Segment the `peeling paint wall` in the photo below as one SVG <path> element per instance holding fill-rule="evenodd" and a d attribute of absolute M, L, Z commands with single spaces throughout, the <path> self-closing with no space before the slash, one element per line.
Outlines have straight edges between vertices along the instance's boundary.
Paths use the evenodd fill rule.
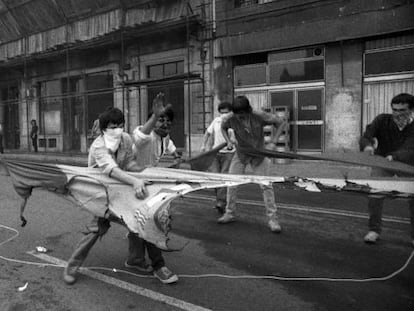
<path fill-rule="evenodd" d="M 347 149 L 358 150 L 358 141 L 360 136 L 362 97 L 361 91 L 362 81 L 362 43 L 354 42 L 355 43 L 337 44 L 326 47 L 326 89 L 325 112 L 325 151 Z"/>

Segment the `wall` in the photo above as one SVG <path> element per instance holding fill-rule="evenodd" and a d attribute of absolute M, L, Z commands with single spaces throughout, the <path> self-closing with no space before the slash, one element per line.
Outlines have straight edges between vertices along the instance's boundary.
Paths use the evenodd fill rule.
<path fill-rule="evenodd" d="M 326 46 L 326 87 L 325 110 L 325 151 L 347 149 L 358 150 L 358 142 L 360 135 L 362 91 L 362 59 L 363 46 L 361 42 L 345 42 L 342 44 L 334 44 Z"/>

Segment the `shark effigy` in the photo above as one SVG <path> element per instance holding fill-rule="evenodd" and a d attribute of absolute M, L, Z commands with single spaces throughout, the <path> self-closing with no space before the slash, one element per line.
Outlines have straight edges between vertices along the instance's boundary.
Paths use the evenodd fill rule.
<path fill-rule="evenodd" d="M 169 234 L 171 227 L 171 202 L 175 199 L 189 193 L 203 189 L 234 186 L 251 183 L 260 184 L 289 183 L 310 191 L 321 191 L 328 189 L 338 191 L 356 191 L 370 194 L 379 193 L 391 196 L 414 197 L 414 167 L 398 162 L 387 162 L 383 157 L 360 155 L 323 156 L 318 159 L 351 164 L 365 165 L 383 169 L 392 173 L 388 176 L 358 179 L 314 177 L 298 176 L 265 176 L 220 174 L 201 171 L 207 167 L 210 160 L 221 147 L 212 150 L 187 161 L 193 169 L 184 169 L 157 167 L 146 168 L 138 173 L 128 172 L 131 176 L 145 180 L 150 183 L 147 187 L 149 195 L 143 200 L 137 199 L 131 186 L 109 177 L 97 168 L 2 159 L 0 161 L 10 178 L 17 193 L 22 199 L 20 210 L 22 225 L 26 223 L 23 213 L 28 200 L 34 188 L 42 188 L 63 196 L 73 202 L 78 206 L 96 216 L 103 217 L 108 209 L 132 232 L 136 233 L 142 238 L 156 245 L 163 250 L 174 250 L 171 246 Z M 265 156 L 276 157 L 299 158 L 300 156 L 292 153 L 255 150 L 253 154 L 260 152 Z"/>

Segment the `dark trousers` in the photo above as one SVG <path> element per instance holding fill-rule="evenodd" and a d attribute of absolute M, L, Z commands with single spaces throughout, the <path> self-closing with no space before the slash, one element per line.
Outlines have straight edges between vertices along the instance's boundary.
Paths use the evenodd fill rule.
<path fill-rule="evenodd" d="M 91 223 L 87 226 L 88 232 L 86 232 L 84 236 L 78 243 L 67 264 L 66 272 L 71 275 L 75 275 L 78 270 L 86 259 L 88 254 L 98 239 L 104 235 L 109 230 L 111 221 L 122 224 L 119 219 L 113 217 L 109 219 L 98 217 L 94 217 Z M 139 262 L 145 259 L 145 249 L 147 249 L 149 257 L 151 259 L 154 271 L 165 265 L 162 255 L 161 250 L 154 245 L 147 242 L 134 233 L 128 233 L 129 251 L 128 262 Z"/>
<path fill-rule="evenodd" d="M 385 197 L 380 195 L 373 195 L 369 196 L 368 207 L 369 217 L 368 226 L 370 231 L 376 232 L 380 234 L 382 230 L 382 216 L 384 201 Z M 408 203 L 410 211 L 411 227 L 411 236 L 414 240 L 414 198 L 410 198 L 412 199 L 408 199 Z"/>
<path fill-rule="evenodd" d="M 3 154 L 4 153 L 3 146 L 3 136 L 4 135 L 0 134 L 0 153 Z"/>
<path fill-rule="evenodd" d="M 34 152 L 38 152 L 38 147 L 37 136 L 34 138 L 32 138 L 32 143 L 34 150 Z"/>
<path fill-rule="evenodd" d="M 129 248 L 128 263 L 134 263 L 141 264 L 145 262 L 145 255 L 146 251 L 151 262 L 151 264 L 154 270 L 158 270 L 165 265 L 161 250 L 153 244 L 146 241 L 141 238 L 135 233 L 129 232 L 128 235 L 129 244 Z"/>

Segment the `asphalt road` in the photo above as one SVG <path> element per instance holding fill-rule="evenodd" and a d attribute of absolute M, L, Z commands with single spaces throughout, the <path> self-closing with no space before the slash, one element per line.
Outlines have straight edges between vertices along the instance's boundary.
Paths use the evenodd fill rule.
<path fill-rule="evenodd" d="M 6 176 L 0 176 L 0 290 L 0 311 L 39 310 L 272 310 L 414 310 L 414 262 L 410 263 L 402 272 L 390 279 L 366 281 L 361 280 L 387 276 L 403 266 L 413 250 L 410 243 L 406 203 L 400 200 L 388 200 L 386 206 L 386 219 L 381 243 L 374 246 L 363 244 L 362 238 L 366 230 L 366 197 L 361 194 L 339 193 L 311 193 L 277 185 L 276 197 L 281 206 L 280 214 L 283 230 L 282 234 L 272 234 L 265 226 L 264 208 L 261 204 L 258 188 L 254 186 L 244 187 L 240 194 L 239 221 L 226 225 L 217 224 L 217 213 L 212 207 L 211 191 L 200 192 L 173 203 L 173 236 L 187 240 L 188 244 L 181 252 L 164 253 L 167 265 L 181 277 L 176 285 L 163 285 L 149 275 L 140 277 L 122 272 L 127 252 L 126 229 L 115 224 L 93 250 L 84 266 L 96 267 L 85 271 L 74 286 L 66 286 L 61 279 L 62 268 L 29 264 L 29 262 L 45 263 L 55 260 L 67 260 L 90 218 L 88 214 L 80 210 L 68 201 L 47 191 L 35 190 L 24 213 L 29 223 L 21 229 L 19 217 L 19 199 Z M 37 245 L 49 249 L 45 258 L 41 259 L 27 252 L 34 250 Z M 22 292 L 17 289 L 27 283 L 27 287 Z M 287 279 L 269 278 L 265 276 L 279 276 Z"/>

